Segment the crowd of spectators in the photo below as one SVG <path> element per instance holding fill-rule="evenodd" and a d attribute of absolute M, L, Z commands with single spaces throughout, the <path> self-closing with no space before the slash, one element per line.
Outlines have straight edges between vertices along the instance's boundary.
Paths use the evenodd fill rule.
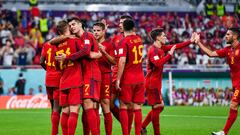
<path fill-rule="evenodd" d="M 107 37 L 112 37 L 118 33 L 118 24 L 120 15 L 127 13 L 113 12 L 67 12 L 67 11 L 60 16 L 54 16 L 53 11 L 48 11 L 40 12 L 39 9 L 28 11 L 16 11 L 2 10 L 0 9 L 0 65 L 6 66 L 17 65 L 26 65 L 39 64 L 39 61 L 41 49 L 44 42 L 56 36 L 56 25 L 59 20 L 64 19 L 73 14 L 74 14 L 85 20 L 89 29 L 97 20 L 104 18 L 107 22 L 108 26 Z M 164 29 L 168 39 L 169 44 L 179 43 L 188 39 L 193 31 L 195 31 L 201 34 L 202 42 L 212 50 L 222 48 L 225 44 L 224 39 L 224 35 L 228 27 L 238 27 L 240 22 L 238 17 L 233 14 L 226 13 L 225 15 L 220 17 L 216 15 L 206 16 L 202 14 L 169 12 L 165 13 L 149 12 L 130 12 L 136 22 L 137 28 L 137 34 L 142 36 L 144 44 L 144 50 L 143 55 L 146 57 L 147 48 L 151 45 L 151 41 L 149 38 L 148 33 L 154 28 L 160 27 Z M 177 50 L 174 56 L 168 64 L 186 65 L 184 64 L 195 65 L 204 65 L 221 64 L 225 63 L 225 59 L 211 59 L 202 53 L 198 46 L 192 44 L 188 47 L 181 50 Z M 41 20 L 46 20 L 47 24 L 41 23 Z"/>
<path fill-rule="evenodd" d="M 199 106 L 214 106 L 218 105 L 223 106 L 228 106 L 231 100 L 231 98 L 233 94 L 232 90 L 230 88 L 226 87 L 225 90 L 220 88 L 216 89 L 212 88 L 208 89 L 204 87 L 200 88 L 193 89 L 189 88 L 189 89 L 180 88 L 176 89 L 174 86 L 172 92 L 173 105 L 180 105 Z"/>

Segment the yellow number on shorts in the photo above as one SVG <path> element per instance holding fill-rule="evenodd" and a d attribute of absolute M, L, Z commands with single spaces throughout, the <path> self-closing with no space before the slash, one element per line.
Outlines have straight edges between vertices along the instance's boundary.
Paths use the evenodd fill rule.
<path fill-rule="evenodd" d="M 89 84 L 85 84 L 84 87 L 85 87 L 84 91 L 84 95 L 88 96 L 89 94 L 89 89 L 90 85 Z"/>
<path fill-rule="evenodd" d="M 110 94 L 110 90 L 109 87 L 110 89 L 109 85 L 105 85 L 105 89 L 106 87 L 105 91 L 106 95 L 109 95 Z"/>

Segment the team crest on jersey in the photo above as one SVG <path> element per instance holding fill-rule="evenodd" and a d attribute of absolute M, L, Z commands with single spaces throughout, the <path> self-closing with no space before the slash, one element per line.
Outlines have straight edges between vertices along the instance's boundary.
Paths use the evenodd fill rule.
<path fill-rule="evenodd" d="M 90 42 L 87 38 L 85 41 L 84 39 L 84 44 L 90 44 Z"/>
<path fill-rule="evenodd" d="M 119 50 L 119 54 L 123 54 L 123 48 L 120 48 Z"/>
<path fill-rule="evenodd" d="M 159 60 L 159 56 L 154 56 L 154 60 Z"/>
<path fill-rule="evenodd" d="M 238 56 L 239 54 L 239 49 L 238 49 L 235 51 L 235 55 Z"/>

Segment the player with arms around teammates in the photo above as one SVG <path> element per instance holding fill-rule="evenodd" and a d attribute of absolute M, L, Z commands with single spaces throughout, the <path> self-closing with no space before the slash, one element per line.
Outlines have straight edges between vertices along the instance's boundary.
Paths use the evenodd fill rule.
<path fill-rule="evenodd" d="M 219 50 L 213 51 L 204 46 L 200 41 L 201 40 L 197 40 L 197 43 L 202 50 L 209 56 L 211 57 L 215 57 L 226 58 L 230 68 L 230 72 L 232 83 L 232 85 L 234 93 L 231 100 L 230 107 L 229 115 L 223 130 L 218 132 L 212 132 L 213 135 L 227 135 L 230 129 L 237 118 L 238 114 L 238 109 L 240 101 L 240 93 L 239 95 L 240 89 L 240 45 L 239 40 L 240 36 L 240 32 L 239 28 L 229 28 L 225 36 L 226 41 L 229 46 Z"/>
<path fill-rule="evenodd" d="M 120 91 L 120 96 L 119 94 L 120 102 L 120 112 L 119 116 L 122 129 L 122 134 L 125 135 L 129 135 L 128 122 L 129 119 L 127 110 L 129 104 L 133 103 L 135 127 L 135 135 L 140 135 L 141 128 L 142 114 L 141 107 L 144 102 L 144 75 L 142 65 L 142 52 L 143 46 L 141 37 L 135 34 L 134 29 L 135 25 L 133 20 L 129 19 L 126 19 L 123 23 L 124 34 L 124 38 L 120 41 L 118 48 L 118 57 L 119 55 L 118 70 L 116 84 L 116 89 Z"/>

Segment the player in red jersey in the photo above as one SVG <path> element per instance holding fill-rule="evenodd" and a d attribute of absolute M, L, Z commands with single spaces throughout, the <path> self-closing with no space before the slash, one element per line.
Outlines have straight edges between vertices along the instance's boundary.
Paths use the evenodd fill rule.
<path fill-rule="evenodd" d="M 62 110 L 61 123 L 62 131 L 63 135 L 74 135 L 77 126 L 79 109 L 80 105 L 82 102 L 81 96 L 83 83 L 81 65 L 79 62 L 75 61 L 67 60 L 69 61 L 59 61 L 58 66 L 62 73 L 62 76 L 60 82 L 60 104 L 63 108 Z M 66 55 L 68 56 L 76 52 L 80 49 L 81 45 L 81 40 L 73 39 L 74 38 L 70 38 L 58 45 L 58 50 L 56 53 L 57 56 Z M 64 35 L 69 35 L 71 34 L 69 28 L 68 22 L 66 21 L 60 21 L 58 25 L 57 26 L 57 30 L 59 34 Z"/>
<path fill-rule="evenodd" d="M 98 130 L 98 126 L 99 122 L 91 122 L 95 120 L 100 121 L 98 116 L 97 118 L 98 110 L 94 108 L 94 103 L 99 101 L 100 96 L 101 74 L 98 64 L 98 60 L 96 59 L 92 59 L 86 56 L 89 56 L 91 51 L 97 53 L 98 53 L 98 44 L 94 37 L 91 33 L 84 30 L 84 25 L 79 18 L 75 17 L 72 17 L 68 19 L 68 23 L 70 27 L 71 32 L 75 35 L 80 39 L 82 43 L 81 45 L 81 49 L 77 52 L 67 56 L 68 55 L 62 55 L 56 58 L 61 61 L 66 60 L 77 61 L 81 58 L 82 67 L 83 73 L 84 84 L 83 93 L 83 106 L 84 110 L 83 117 L 83 121 L 86 120 L 88 124 L 83 124 L 84 126 L 87 125 L 89 126 L 83 129 L 85 129 L 89 128 L 92 134 L 96 135 L 100 134 Z M 68 39 L 65 37 L 59 38 L 60 42 L 66 40 L 64 39 Z"/>
<path fill-rule="evenodd" d="M 127 15 L 122 15 L 120 18 L 119 24 L 119 28 L 120 34 L 116 35 L 112 38 L 112 42 L 114 43 L 116 48 L 114 52 L 116 61 L 117 64 L 118 62 L 119 61 L 118 50 L 119 42 L 124 38 L 123 29 L 123 22 L 127 19 L 134 19 L 131 16 Z M 119 108 L 114 104 L 116 99 L 118 98 L 118 92 L 114 86 L 113 88 L 112 86 L 111 103 L 110 105 L 111 111 L 117 120 L 119 120 Z M 129 128 L 128 126 L 129 131 L 129 135 L 131 130 L 133 119 L 133 105 L 131 104 L 129 104 L 128 111 L 128 122 Z M 118 68 L 118 64 L 115 65 L 113 66 L 112 71 L 112 85 L 115 86 L 116 81 L 117 77 Z M 135 32 L 134 33 L 135 35 Z"/>
<path fill-rule="evenodd" d="M 224 48 L 219 50 L 213 51 L 204 46 L 200 41 L 201 40 L 197 40 L 197 43 L 202 50 L 209 56 L 211 57 L 215 57 L 226 58 L 230 68 L 230 72 L 232 83 L 234 94 L 233 94 L 230 106 L 230 110 L 228 118 L 224 128 L 223 131 L 216 132 L 212 132 L 213 135 L 227 135 L 230 129 L 234 122 L 237 118 L 238 113 L 238 109 L 240 101 L 240 93 L 239 95 L 240 87 L 240 77 L 239 79 L 240 73 L 240 44 L 239 42 L 240 32 L 239 28 L 229 28 L 225 36 L 227 44 L 231 44 L 230 45 Z"/>
<path fill-rule="evenodd" d="M 114 56 L 114 45 L 112 42 L 105 39 L 105 24 L 98 22 L 93 25 L 93 29 L 94 35 L 99 44 L 99 47 L 103 55 L 104 56 L 99 59 L 99 65 L 102 75 L 101 74 L 102 80 L 100 93 L 100 97 L 101 101 L 100 101 L 102 109 L 103 109 L 104 119 L 105 129 L 106 135 L 111 135 L 112 133 L 112 116 L 110 111 L 110 107 L 111 91 L 112 75 L 111 66 L 116 63 Z"/>
<path fill-rule="evenodd" d="M 141 37 L 135 34 L 134 29 L 135 25 L 133 20 L 129 19 L 127 19 L 123 22 L 124 34 L 124 39 L 120 41 L 120 43 L 118 47 L 118 54 L 119 58 L 118 69 L 116 84 L 116 89 L 120 91 L 120 96 L 119 94 L 120 102 L 120 112 L 119 116 L 122 129 L 122 134 L 127 135 L 129 135 L 128 114 L 127 110 L 129 106 L 127 106 L 131 103 L 133 103 L 135 127 L 135 135 L 140 135 L 141 127 L 142 115 L 141 110 L 141 106 L 144 102 L 144 75 L 142 65 L 142 52 L 143 46 Z"/>
<path fill-rule="evenodd" d="M 60 117 L 59 95 L 59 87 L 61 75 L 61 72 L 57 71 L 55 65 L 55 61 L 54 56 L 55 58 L 55 53 L 57 49 L 55 46 L 51 46 L 47 41 L 43 46 L 40 61 L 41 66 L 46 70 L 45 84 L 47 92 L 48 98 L 50 100 L 52 111 L 51 115 L 52 131 L 52 135 L 57 135 L 58 133 L 58 128 Z"/>
<path fill-rule="evenodd" d="M 149 112 L 144 121 L 142 125 L 141 135 L 145 135 L 146 133 L 146 128 L 148 124 L 152 121 L 153 126 L 154 130 L 154 135 L 160 135 L 159 116 L 159 115 L 162 111 L 164 107 L 164 104 L 162 98 L 161 90 L 162 86 L 162 82 L 163 66 L 166 62 L 170 60 L 172 55 L 173 55 L 174 50 L 177 49 L 185 47 L 189 45 L 190 45 L 191 41 L 188 41 L 174 45 L 169 45 L 165 46 L 166 40 L 166 36 L 163 29 L 159 28 L 151 31 L 150 35 L 153 41 L 154 41 L 153 45 L 151 45 L 148 52 L 147 61 L 147 74 L 145 78 L 145 86 L 147 94 L 148 100 L 148 104 L 152 106 L 152 110 Z M 192 36 L 192 42 L 194 36 Z M 165 53 L 168 52 L 167 56 Z"/>

